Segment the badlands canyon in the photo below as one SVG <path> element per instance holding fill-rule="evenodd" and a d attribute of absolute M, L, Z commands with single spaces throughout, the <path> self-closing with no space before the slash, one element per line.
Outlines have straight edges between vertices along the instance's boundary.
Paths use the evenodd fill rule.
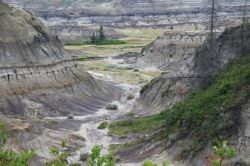
<path fill-rule="evenodd" d="M 47 165 L 55 166 L 78 165 L 97 166 L 111 166 L 115 165 L 134 166 L 168 165 L 179 166 L 223 166 L 250 165 L 250 87 L 250 27 L 249 20 L 250 3 L 246 0 L 138 0 L 0 0 L 0 144 L 0 165 L 6 166 Z M 95 154 L 99 144 L 103 153 Z M 223 151 L 218 155 L 219 147 Z M 28 156 L 31 149 L 33 155 Z M 224 141 L 224 146 L 219 145 Z"/>

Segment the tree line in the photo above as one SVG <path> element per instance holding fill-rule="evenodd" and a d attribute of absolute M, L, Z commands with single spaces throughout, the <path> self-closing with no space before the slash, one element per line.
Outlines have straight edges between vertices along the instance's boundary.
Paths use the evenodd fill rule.
<path fill-rule="evenodd" d="M 105 33 L 104 35 L 104 30 L 102 25 L 100 25 L 99 29 L 97 31 L 97 36 L 94 31 L 90 39 L 92 45 L 93 44 L 101 43 L 106 40 Z"/>

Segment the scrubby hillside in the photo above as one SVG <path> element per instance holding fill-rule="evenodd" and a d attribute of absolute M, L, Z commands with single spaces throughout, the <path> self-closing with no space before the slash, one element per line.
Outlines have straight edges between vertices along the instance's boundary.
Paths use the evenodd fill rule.
<path fill-rule="evenodd" d="M 154 80 L 149 84 L 142 88 L 140 98 L 142 103 L 148 106 L 155 108 L 162 108 L 162 106 L 166 107 L 173 106 L 173 104 L 191 91 L 191 90 L 196 89 L 205 85 L 217 74 L 219 70 L 225 66 L 229 61 L 242 54 L 242 47 L 244 50 L 244 52 L 248 52 L 250 30 L 249 29 L 249 24 L 244 31 L 244 43 L 245 44 L 241 45 L 242 41 L 240 38 L 242 29 L 241 27 L 229 28 L 222 33 L 217 40 L 213 50 L 210 50 L 210 47 L 206 43 L 199 47 L 196 44 L 197 50 L 193 47 L 186 47 L 182 52 L 186 53 L 185 54 L 177 52 L 172 57 L 166 56 L 164 61 L 165 65 L 165 71 L 162 76 Z M 157 50 L 155 58 L 159 57 Z M 177 48 L 181 46 L 177 46 L 176 44 L 174 48 Z"/>
<path fill-rule="evenodd" d="M 160 147 L 161 151 L 166 151 L 169 156 L 174 160 L 180 160 L 186 162 L 187 165 L 205 165 L 206 156 L 208 158 L 212 145 L 218 140 L 229 140 L 236 148 L 239 156 L 242 156 L 245 161 L 249 162 L 249 120 L 250 72 L 250 59 L 248 47 L 249 47 L 249 35 L 246 35 L 244 42 L 244 47 L 240 47 L 236 44 L 239 40 L 239 33 L 242 27 L 236 27 L 224 32 L 216 41 L 221 52 L 217 56 L 217 60 L 210 59 L 211 54 L 215 52 L 205 45 L 201 47 L 194 59 L 198 59 L 202 56 L 205 60 L 200 65 L 207 68 L 206 72 L 200 69 L 198 73 L 211 77 L 204 77 L 201 82 L 198 77 L 193 80 L 193 78 L 183 78 L 189 83 L 189 87 L 186 97 L 180 96 L 179 101 L 170 108 L 166 106 L 163 112 L 159 114 L 141 118 L 137 118 L 126 121 L 115 122 L 109 127 L 111 133 L 124 136 L 133 134 L 137 135 L 135 142 L 131 143 L 131 146 L 125 146 L 116 152 L 122 156 L 140 147 L 144 153 L 150 153 L 143 147 L 158 143 L 164 148 Z M 149 88 L 152 90 L 157 86 L 158 92 L 157 96 L 161 95 L 162 86 L 166 85 L 164 81 L 165 79 L 159 78 L 143 89 L 142 94 L 147 92 Z M 183 82 L 180 78 L 169 87 L 174 87 Z M 202 86 L 196 86 L 194 91 L 194 84 L 191 84 L 192 81 L 202 83 Z M 244 34 L 249 34 L 249 24 Z M 243 56 L 240 53 L 241 48 L 245 48 Z M 212 66 L 214 70 L 207 70 Z M 198 64 L 196 64 L 193 69 L 196 69 Z M 173 96 L 176 93 L 169 93 Z M 167 100 L 166 96 L 162 101 Z M 210 64 L 218 64 L 213 66 Z"/>

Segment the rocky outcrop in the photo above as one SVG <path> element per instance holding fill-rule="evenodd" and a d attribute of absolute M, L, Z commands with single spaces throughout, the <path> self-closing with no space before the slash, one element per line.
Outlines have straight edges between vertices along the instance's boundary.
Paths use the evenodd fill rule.
<path fill-rule="evenodd" d="M 148 107 L 151 107 L 157 110 L 161 110 L 167 106 L 171 106 L 173 105 L 189 92 L 191 87 L 193 88 L 197 87 L 197 79 L 191 72 L 194 67 L 194 59 L 197 47 L 199 47 L 205 41 L 207 34 L 206 32 L 170 32 L 165 33 L 150 44 L 144 48 L 141 54 L 137 59 L 136 64 L 137 67 L 150 67 L 157 68 L 163 71 L 162 76 L 159 78 L 153 80 L 148 84 L 141 90 L 140 101 Z"/>
<path fill-rule="evenodd" d="M 199 124 L 196 124 L 197 128 L 205 124 L 214 131 L 221 121 L 217 118 L 223 114 L 231 114 L 231 120 L 224 120 L 233 124 L 228 129 L 224 129 L 218 132 L 217 138 L 222 140 L 226 139 L 234 146 L 237 151 L 237 157 L 230 161 L 225 161 L 225 165 L 236 165 L 240 162 L 245 163 L 244 165 L 249 165 L 249 143 L 250 139 L 249 134 L 250 129 L 249 118 L 249 93 L 248 89 L 249 77 L 242 79 L 231 77 L 241 83 L 233 88 L 234 93 L 247 94 L 237 106 L 226 108 L 229 104 L 215 108 L 216 103 L 212 104 L 208 101 L 218 98 L 231 98 L 218 91 L 218 94 L 213 95 L 213 97 L 208 97 L 211 89 L 218 89 L 213 87 L 214 83 L 210 84 L 220 72 L 236 73 L 241 74 L 236 72 L 244 63 L 249 65 L 249 62 L 238 61 L 238 63 L 229 63 L 230 61 L 235 60 L 239 57 L 241 59 L 249 57 L 250 49 L 250 25 L 248 24 L 244 29 L 242 26 L 226 29 L 216 40 L 213 46 L 206 43 L 199 47 L 190 62 L 191 67 L 187 67 L 181 63 L 176 64 L 180 71 L 184 70 L 185 72 L 165 72 L 158 78 L 154 80 L 143 88 L 141 92 L 141 102 L 147 106 L 155 108 L 161 111 L 166 110 L 167 114 L 162 116 L 167 117 L 166 124 L 166 131 L 172 135 L 163 141 L 169 140 L 167 144 L 165 141 L 163 146 L 167 145 L 166 156 L 179 161 L 184 160 L 184 165 L 196 166 L 206 165 L 208 159 L 213 152 L 212 148 L 213 143 L 211 137 L 207 140 L 209 142 L 203 150 L 196 154 L 192 148 L 187 148 L 188 152 L 184 155 L 183 150 L 186 150 L 185 146 L 191 142 L 195 142 L 194 148 L 199 147 L 197 143 L 199 139 L 195 139 L 204 131 L 204 135 L 201 140 L 206 140 L 210 135 L 210 131 L 205 129 L 196 133 L 196 127 L 190 127 L 193 122 L 184 116 L 188 114 L 194 116 L 199 115 L 195 110 L 204 109 L 198 105 L 200 100 L 193 100 L 198 93 L 205 92 L 204 96 L 198 95 L 199 97 L 207 99 L 201 100 L 200 104 L 207 108 L 208 115 Z M 226 81 L 219 81 L 223 74 L 217 79 L 218 84 L 218 88 L 230 86 Z M 169 108 L 182 99 L 193 90 L 197 90 L 191 95 L 180 102 L 171 110 Z M 215 116 L 209 120 L 209 116 L 213 114 L 213 108 L 218 109 L 218 114 L 214 114 Z M 227 65 L 238 64 L 231 71 Z M 239 98 L 236 94 L 232 94 L 236 96 L 235 100 Z M 178 119 L 176 123 L 171 120 Z M 228 79 L 229 75 L 223 75 Z M 189 114 L 188 111 L 196 113 Z M 196 105 L 190 108 L 189 105 Z M 184 113 L 183 117 L 180 112 Z M 204 89 L 201 87 L 209 87 Z M 245 89 L 241 92 L 241 88 Z M 171 127 L 175 128 L 171 131 Z M 175 124 L 179 127 L 174 127 Z M 182 135 L 182 132 L 187 134 Z M 246 68 L 244 71 L 248 71 Z"/>
<path fill-rule="evenodd" d="M 193 67 L 189 65 L 195 53 L 197 47 L 201 45 L 205 41 L 207 33 L 205 32 L 174 32 L 168 31 L 170 32 L 165 32 L 162 36 L 158 37 L 158 38 L 143 49 L 140 57 L 138 57 L 136 64 L 137 67 L 155 67 L 167 72 L 172 72 L 171 75 L 175 76 L 177 71 L 183 73 L 187 72 L 186 68 Z M 185 66 L 185 70 L 180 70 L 179 65 Z"/>
<path fill-rule="evenodd" d="M 93 25 L 78 25 L 74 23 L 70 24 L 71 23 L 59 23 L 61 22 L 57 23 L 52 26 L 49 24 L 48 23 L 49 29 L 53 34 L 57 34 L 63 42 L 80 41 L 85 40 L 89 40 L 94 33 L 96 36 L 99 28 L 99 26 Z M 106 38 L 109 39 L 119 39 L 127 36 L 123 35 L 125 34 L 121 34 L 117 32 L 114 28 L 105 28 L 104 26 L 104 33 Z"/>
<path fill-rule="evenodd" d="M 58 37 L 50 34 L 45 26 L 31 14 L 8 6 L 0 2 L 0 86 L 0 91 L 1 95 L 0 102 L 0 113 L 9 116 L 30 116 L 39 117 L 61 115 L 65 115 L 72 113 L 77 115 L 89 113 L 96 110 L 102 106 L 105 102 L 104 98 L 108 100 L 115 96 L 115 89 L 114 93 L 110 91 L 108 86 L 100 82 L 98 82 L 86 72 L 66 53 Z M 111 98 L 105 97 L 109 94 Z"/>
<path fill-rule="evenodd" d="M 188 29 L 192 30 L 197 29 L 206 29 L 208 18 L 207 12 L 210 5 L 204 4 L 203 0 L 147 0 L 110 0 L 104 1 L 84 0 L 62 1 L 64 0 L 54 1 L 45 0 L 41 1 L 35 0 L 31 1 L 21 0 L 4 0 L 4 2 L 20 7 L 33 12 L 38 16 L 45 20 L 50 28 L 56 30 L 60 36 L 67 32 L 75 34 L 81 29 L 81 33 L 83 37 L 88 31 L 85 27 L 88 25 L 102 25 L 110 27 L 164 27 L 178 29 Z M 223 0 L 218 16 L 218 26 L 225 27 L 237 23 L 242 15 L 242 10 L 245 0 Z M 63 26 L 67 25 L 68 29 L 61 27 Z"/>
<path fill-rule="evenodd" d="M 244 36 L 242 41 L 240 38 L 242 31 L 242 27 L 229 28 L 219 36 L 211 50 L 210 45 L 204 44 L 195 51 L 194 52 L 194 48 L 192 52 L 187 51 L 186 56 L 175 56 L 171 57 L 167 56 L 164 62 L 165 71 L 163 72 L 162 76 L 154 80 L 143 88 L 141 91 L 140 100 L 145 106 L 156 108 L 160 110 L 164 108 L 173 106 L 176 102 L 180 100 L 187 94 L 193 90 L 204 86 L 208 84 L 218 73 L 221 68 L 225 67 L 226 64 L 231 60 L 250 51 L 249 49 L 250 41 L 249 35 L 250 33 L 249 29 L 249 25 L 247 25 L 244 31 Z M 178 55 L 184 55 L 182 54 L 175 54 Z M 178 49 L 179 51 L 183 49 Z"/>

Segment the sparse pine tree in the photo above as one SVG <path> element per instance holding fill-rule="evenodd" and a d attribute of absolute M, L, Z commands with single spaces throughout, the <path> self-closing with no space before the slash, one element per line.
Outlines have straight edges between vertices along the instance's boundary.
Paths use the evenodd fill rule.
<path fill-rule="evenodd" d="M 106 40 L 106 38 L 104 34 L 104 30 L 102 25 L 101 25 L 98 31 L 99 33 L 99 38 L 98 38 L 101 43 L 103 41 Z"/>
<path fill-rule="evenodd" d="M 96 43 L 96 37 L 94 31 L 91 37 L 91 42 L 92 44 Z"/>

